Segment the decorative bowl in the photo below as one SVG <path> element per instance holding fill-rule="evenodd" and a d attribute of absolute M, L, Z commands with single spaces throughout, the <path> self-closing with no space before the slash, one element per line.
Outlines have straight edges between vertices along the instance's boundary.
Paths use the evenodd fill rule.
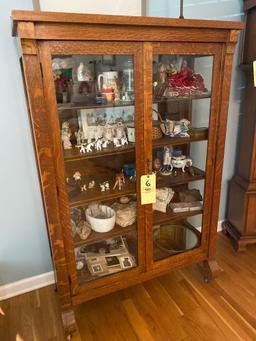
<path fill-rule="evenodd" d="M 87 208 L 85 212 L 86 214 L 86 219 L 89 223 L 90 224 L 92 229 L 96 232 L 103 233 L 107 232 L 113 229 L 115 225 L 116 215 L 115 211 L 112 208 L 105 205 L 100 205 L 101 210 L 105 213 L 107 218 L 96 218 L 91 216 L 90 213 L 90 209 Z"/>

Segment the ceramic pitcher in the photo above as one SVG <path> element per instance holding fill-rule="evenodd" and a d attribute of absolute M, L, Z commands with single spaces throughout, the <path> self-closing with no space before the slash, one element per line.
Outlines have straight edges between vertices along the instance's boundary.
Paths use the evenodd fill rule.
<path fill-rule="evenodd" d="M 114 89 L 115 93 L 117 90 L 117 86 L 118 72 L 116 71 L 109 71 L 107 72 L 103 72 L 103 73 L 98 75 L 98 87 L 101 92 L 102 87 L 103 88 L 110 88 Z"/>

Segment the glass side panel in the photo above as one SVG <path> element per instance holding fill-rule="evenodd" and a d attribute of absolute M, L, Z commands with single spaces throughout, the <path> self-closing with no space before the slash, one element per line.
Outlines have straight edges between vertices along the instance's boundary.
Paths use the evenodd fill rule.
<path fill-rule="evenodd" d="M 77 271 L 79 283 L 84 282 L 136 267 L 138 263 L 137 248 L 137 228 L 136 219 L 137 213 L 136 190 L 135 125 L 134 89 L 135 85 L 133 77 L 134 68 L 133 55 L 74 55 L 70 56 L 53 56 L 52 61 L 52 69 L 55 85 L 60 127 L 60 133 L 64 158 L 65 178 L 70 210 L 70 227 L 73 233 Z"/>
<path fill-rule="evenodd" d="M 153 80 L 152 127 L 153 131 L 152 142 L 153 148 L 152 152 L 153 170 L 156 174 L 157 182 L 157 199 L 153 207 L 153 245 L 155 261 L 189 250 L 200 245 L 202 224 L 204 188 L 204 182 L 206 171 L 209 120 L 211 109 L 211 99 L 213 56 L 190 55 L 154 54 L 153 59 Z M 164 250 L 169 244 L 170 248 L 168 251 Z"/>

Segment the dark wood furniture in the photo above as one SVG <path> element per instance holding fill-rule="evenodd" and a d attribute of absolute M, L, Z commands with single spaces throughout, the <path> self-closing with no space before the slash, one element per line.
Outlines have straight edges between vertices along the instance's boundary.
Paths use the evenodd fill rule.
<path fill-rule="evenodd" d="M 256 29 L 255 25 L 256 15 L 256 1 L 250 0 L 244 2 L 244 6 L 246 18 L 246 26 L 241 68 L 244 70 L 246 78 L 243 121 L 242 125 L 240 141 L 240 149 L 237 174 L 232 179 L 230 183 L 228 205 L 227 221 L 223 223 L 224 232 L 228 234 L 231 238 L 232 243 L 236 251 L 245 251 L 247 244 L 256 243 L 256 171 L 255 167 L 256 147 L 255 135 L 256 131 L 256 107 L 255 103 L 256 89 L 254 86 L 252 62 L 256 59 L 256 47 L 254 43 L 256 36 Z"/>
<path fill-rule="evenodd" d="M 63 312 L 63 320 L 67 333 L 71 332 L 74 324 L 71 306 L 146 280 L 194 262 L 202 262 L 205 279 L 208 280 L 219 271 L 215 258 L 215 246 L 226 128 L 227 114 L 233 54 L 242 23 L 214 21 L 166 19 L 143 17 L 132 17 L 13 11 L 13 35 L 19 37 L 21 47 L 23 67 L 39 172 L 50 240 L 56 273 L 56 282 Z M 178 168 L 168 175 L 162 172 L 156 174 L 157 187 L 171 187 L 175 192 L 174 201 L 178 201 L 179 190 L 194 187 L 199 182 L 203 200 L 202 209 L 174 214 L 169 207 L 166 213 L 152 210 L 152 204 L 141 205 L 140 177 L 152 172 L 152 163 L 157 157 L 162 161 L 164 147 L 179 147 L 182 153 L 193 157 L 193 166 L 183 172 Z M 117 225 L 107 233 L 93 232 L 84 242 L 72 231 L 71 219 L 76 208 L 81 213 L 93 201 L 100 201 L 110 206 L 123 195 L 136 199 L 137 221 L 124 228 Z M 91 111 L 100 119 L 113 120 L 112 114 L 127 121 L 125 114 L 130 113 L 135 125 L 136 142 L 120 147 L 114 147 L 112 142 L 106 149 L 81 154 L 75 146 L 79 141 L 73 137 L 78 128 L 88 132 L 88 118 Z M 68 100 L 66 86 L 75 86 L 77 68 L 81 61 L 91 70 L 94 83 L 99 73 L 118 71 L 118 76 L 133 72 L 134 83 L 131 75 L 130 80 L 118 78 L 117 102 L 105 104 L 90 102 L 77 105 L 73 103 L 62 104 Z M 84 253 L 82 259 L 84 266 L 82 270 L 77 270 L 77 261 L 83 252 L 95 251 L 96 243 L 121 237 L 125 237 L 128 253 L 128 261 L 119 258 L 120 264 L 131 269 L 102 276 L 90 273 Z M 198 136 L 152 139 L 152 107 L 159 111 L 162 117 L 170 120 L 188 118 L 194 127 L 208 126 L 208 135 Z M 178 94 L 170 90 L 171 75 L 165 69 L 164 76 L 168 75 L 168 92 L 156 100 L 152 95 L 152 85 L 159 84 L 159 69 L 175 62 L 177 75 L 185 74 L 189 81 L 202 83 L 199 73 L 204 77 L 205 87 L 202 91 L 186 83 L 186 93 Z M 189 233 L 172 232 L 172 242 L 182 244 L 183 252 L 166 253 L 153 242 L 153 230 L 165 224 L 183 224 Z M 122 190 L 113 189 L 115 174 L 128 163 L 136 166 L 136 182 L 126 177 L 126 183 Z M 71 176 L 78 170 L 82 173 L 82 181 L 86 182 L 87 190 L 80 192 Z M 71 149 L 63 149 L 61 138 L 67 133 L 73 145 Z M 110 182 L 110 190 L 100 191 L 99 185 L 104 180 Z M 97 187 L 88 190 L 88 184 L 94 178 Z M 102 56 L 107 56 L 111 65 L 107 65 Z M 64 122 L 68 122 L 67 130 L 61 129 Z M 58 82 L 58 67 L 63 83 Z M 101 272 L 101 267 L 97 265 L 93 270 Z M 97 113 L 104 108 L 105 116 Z M 111 257 L 108 270 L 113 266 Z"/>

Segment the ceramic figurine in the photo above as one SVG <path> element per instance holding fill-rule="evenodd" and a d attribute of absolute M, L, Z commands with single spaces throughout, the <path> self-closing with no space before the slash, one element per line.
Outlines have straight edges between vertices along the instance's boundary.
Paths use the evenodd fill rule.
<path fill-rule="evenodd" d="M 116 174 L 116 179 L 113 189 L 115 189 L 118 185 L 118 190 L 121 190 L 123 185 L 124 183 L 125 185 L 125 178 L 123 170 L 121 170 L 121 172 Z"/>
<path fill-rule="evenodd" d="M 106 181 L 104 182 L 105 188 L 106 190 L 110 190 L 110 186 L 108 181 Z"/>
<path fill-rule="evenodd" d="M 162 174 L 165 175 L 170 175 L 170 174 L 172 170 L 171 162 L 172 156 L 171 157 L 172 147 L 169 147 L 165 146 L 164 149 L 163 163 Z"/>
<path fill-rule="evenodd" d="M 89 143 L 85 148 L 87 153 L 88 152 L 92 152 L 92 147 L 96 146 L 95 145 L 95 144 L 96 143 L 93 142 Z"/>
<path fill-rule="evenodd" d="M 113 141 L 114 146 L 116 147 L 120 147 L 121 145 L 120 141 L 116 138 L 114 138 Z"/>
<path fill-rule="evenodd" d="M 185 167 L 191 167 L 193 163 L 191 158 L 186 158 L 185 154 L 180 156 L 172 156 L 171 163 L 171 172 L 173 168 L 183 169 L 182 170 L 182 172 L 185 172 Z"/>
<path fill-rule="evenodd" d="M 76 183 L 80 183 L 81 181 L 81 173 L 78 171 L 76 171 L 73 175 L 73 179 L 74 179 Z"/>
<path fill-rule="evenodd" d="M 66 179 L 66 183 L 69 183 L 70 180 L 68 176 Z"/>
<path fill-rule="evenodd" d="M 81 146 L 84 139 L 84 135 L 82 130 L 80 128 L 76 133 L 75 131 L 76 141 L 77 139 L 76 147 L 80 147 Z"/>
<path fill-rule="evenodd" d="M 102 148 L 107 148 L 107 146 L 109 142 L 108 140 L 104 140 L 104 142 L 102 144 Z"/>
<path fill-rule="evenodd" d="M 93 180 L 89 182 L 88 187 L 90 189 L 91 189 L 95 187 L 95 181 Z"/>
<path fill-rule="evenodd" d="M 92 77 L 88 68 L 85 67 L 84 63 L 80 62 L 80 63 L 77 69 L 77 80 L 80 82 L 85 82 L 83 81 L 87 82 L 92 80 Z"/>
<path fill-rule="evenodd" d="M 104 182 L 103 184 L 99 184 L 101 192 L 104 192 L 105 191 L 105 187 Z"/>
<path fill-rule="evenodd" d="M 71 149 L 72 147 L 72 145 L 70 141 L 71 131 L 70 127 L 69 126 L 69 122 L 65 121 L 62 124 L 62 140 L 64 149 Z"/>
<path fill-rule="evenodd" d="M 121 144 L 122 146 L 127 145 L 128 145 L 128 142 L 127 137 L 122 137 L 121 140 Z"/>
<path fill-rule="evenodd" d="M 87 189 L 86 185 L 85 183 L 82 187 L 81 185 L 81 192 L 88 190 Z"/>
<path fill-rule="evenodd" d="M 102 149 L 102 140 L 100 139 L 98 139 L 95 144 L 95 147 L 97 151 L 101 151 Z"/>
<path fill-rule="evenodd" d="M 86 153 L 86 147 L 83 143 L 80 147 L 80 153 Z"/>

